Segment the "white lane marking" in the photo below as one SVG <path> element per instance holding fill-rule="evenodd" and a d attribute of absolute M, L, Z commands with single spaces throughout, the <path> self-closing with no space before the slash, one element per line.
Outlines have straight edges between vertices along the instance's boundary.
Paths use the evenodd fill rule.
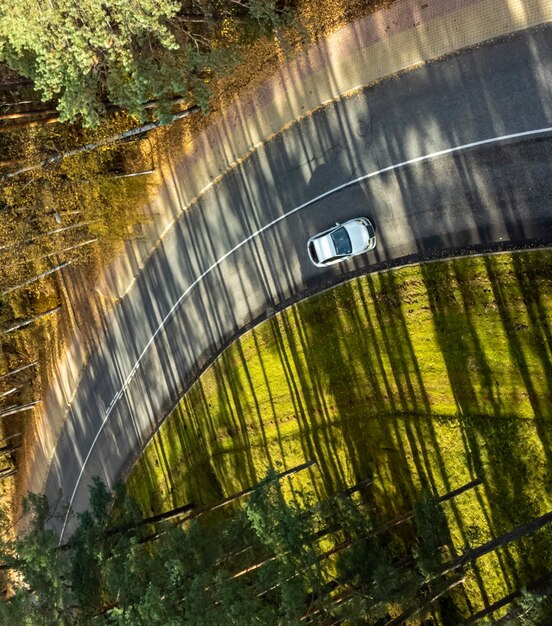
<path fill-rule="evenodd" d="M 472 148 L 499 142 L 552 132 L 552 126 L 544 128 L 505 135 L 474 142 L 442 150 L 401 162 L 361 176 L 356 178 L 325 192 L 290 210 L 251 234 L 217 260 L 195 280 L 190 285 L 181 295 L 164 318 L 142 351 L 120 389 L 115 395 L 108 406 L 104 418 L 84 460 L 71 497 L 60 536 L 60 545 L 64 535 L 72 505 L 85 468 L 98 439 L 111 413 L 119 399 L 123 396 L 132 379 L 136 373 L 145 354 L 181 302 L 195 286 L 199 283 L 211 272 L 235 252 L 262 233 L 289 216 L 337 192 L 371 178 L 403 167 Z"/>

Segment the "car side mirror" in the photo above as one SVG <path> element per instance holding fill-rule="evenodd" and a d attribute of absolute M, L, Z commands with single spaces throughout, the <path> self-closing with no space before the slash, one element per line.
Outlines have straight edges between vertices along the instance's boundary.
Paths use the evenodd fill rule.
<path fill-rule="evenodd" d="M 338 222 L 335 223 L 336 226 L 340 226 L 340 223 Z"/>

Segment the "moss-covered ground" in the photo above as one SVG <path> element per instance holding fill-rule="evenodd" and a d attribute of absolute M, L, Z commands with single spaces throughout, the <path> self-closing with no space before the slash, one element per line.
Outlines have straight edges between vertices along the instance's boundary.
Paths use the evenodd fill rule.
<path fill-rule="evenodd" d="M 295 305 L 246 334 L 220 357 L 187 394 L 156 435 L 129 477 L 128 486 L 148 514 L 189 502 L 211 503 L 256 483 L 270 466 L 290 468 L 312 458 L 316 463 L 313 470 L 296 476 L 292 484 L 321 498 L 371 476 L 370 497 L 383 521 L 408 510 L 423 488 L 442 495 L 479 477 L 483 483 L 443 505 L 457 553 L 478 545 L 552 509 L 552 251 L 534 251 L 437 262 L 361 277 Z M 552 568 L 552 529 L 545 529 L 479 560 L 462 591 L 472 613 Z"/>

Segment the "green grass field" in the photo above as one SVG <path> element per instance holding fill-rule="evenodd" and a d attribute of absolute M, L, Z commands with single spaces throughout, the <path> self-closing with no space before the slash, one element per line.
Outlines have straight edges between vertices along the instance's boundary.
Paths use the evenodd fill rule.
<path fill-rule="evenodd" d="M 478 477 L 484 482 L 443 506 L 457 551 L 478 545 L 552 509 L 552 251 L 541 251 L 470 258 L 410 267 L 362 277 L 293 306 L 250 332 L 234 343 L 198 381 L 156 435 L 129 477 L 128 486 L 148 514 L 189 502 L 210 503 L 258 482 L 269 466 L 288 468 L 314 458 L 315 468 L 294 477 L 292 487 L 323 497 L 372 476 L 371 499 L 383 521 L 408 510 L 423 488 L 441 495 Z M 545 528 L 532 536 L 479 560 L 463 592 L 474 611 L 552 568 L 552 529 Z"/>

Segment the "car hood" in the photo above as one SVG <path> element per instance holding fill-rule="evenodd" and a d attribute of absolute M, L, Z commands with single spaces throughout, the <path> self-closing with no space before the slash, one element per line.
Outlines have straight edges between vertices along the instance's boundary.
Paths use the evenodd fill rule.
<path fill-rule="evenodd" d="M 364 250 L 368 247 L 370 240 L 369 233 L 364 225 L 357 222 L 351 222 L 346 225 L 347 231 L 351 240 L 353 253 L 359 252 Z"/>
<path fill-rule="evenodd" d="M 329 258 L 335 256 L 336 252 L 335 247 L 331 238 L 329 233 L 313 240 L 314 247 L 318 258 L 319 262 L 323 262 Z"/>

